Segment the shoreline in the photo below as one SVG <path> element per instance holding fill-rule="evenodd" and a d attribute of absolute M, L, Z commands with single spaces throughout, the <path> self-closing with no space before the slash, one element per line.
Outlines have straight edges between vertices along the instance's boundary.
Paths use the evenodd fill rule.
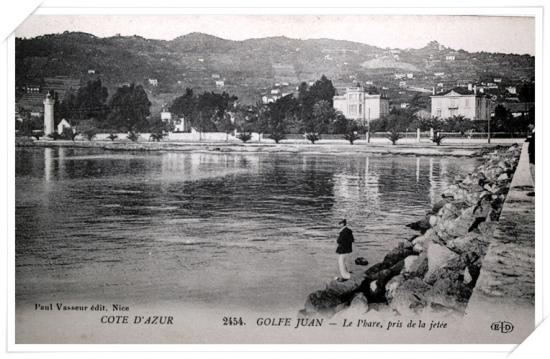
<path fill-rule="evenodd" d="M 310 293 L 300 314 L 306 317 L 338 318 L 360 314 L 394 316 L 426 316 L 456 320 L 465 324 L 475 322 L 483 323 L 490 334 L 491 322 L 502 320 L 513 323 L 516 327 L 515 333 L 507 338 L 496 335 L 499 341 L 519 342 L 532 332 L 534 302 L 533 257 L 528 254 L 534 251 L 534 232 L 527 228 L 521 232 L 514 230 L 517 212 L 526 211 L 525 200 L 534 203 L 534 199 L 526 200 L 525 193 L 534 190 L 532 186 L 519 186 L 519 180 L 529 175 L 525 144 L 496 149 L 483 155 L 484 162 L 468 175 L 459 177 L 443 192 L 441 200 L 418 221 L 405 225 L 421 233 L 410 238 L 403 238 L 398 246 L 388 252 L 382 262 L 371 265 L 365 270 L 354 271 L 350 280 L 343 282 L 331 281 L 326 284 L 326 288 Z M 511 268 L 502 261 L 510 251 L 528 252 L 522 258 L 522 265 Z M 531 218 L 520 217 L 519 226 L 531 226 Z M 525 192 L 521 199 L 523 208 L 517 207 L 518 188 Z M 492 317 L 479 308 L 492 307 Z M 484 312 L 486 317 L 481 320 L 479 312 Z M 505 250 L 501 249 L 500 242 L 506 243 Z M 505 289 L 499 286 L 506 281 Z"/>
<path fill-rule="evenodd" d="M 40 140 L 36 141 L 28 139 L 24 140 L 16 140 L 16 147 L 22 148 L 33 147 L 60 148 L 90 148 L 114 151 L 133 151 L 140 152 L 157 151 L 188 152 L 223 153 L 256 153 L 311 154 L 347 155 L 368 154 L 379 154 L 425 156 L 440 156 L 469 157 L 478 156 L 491 149 L 502 148 L 503 144 L 445 144 L 439 145 L 422 143 L 416 144 L 373 144 L 357 143 L 353 145 L 338 143 L 323 143 L 311 144 L 298 142 L 277 144 L 267 143 L 242 143 L 220 142 L 129 142 L 94 141 Z"/>

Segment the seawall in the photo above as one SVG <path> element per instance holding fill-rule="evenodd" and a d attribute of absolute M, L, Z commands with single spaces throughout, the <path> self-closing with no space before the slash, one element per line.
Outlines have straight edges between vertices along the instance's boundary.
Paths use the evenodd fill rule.
<path fill-rule="evenodd" d="M 504 203 L 499 221 L 482 264 L 480 275 L 473 292 L 466 311 L 466 318 L 473 320 L 485 327 L 489 327 L 500 318 L 512 324 L 514 328 L 508 333 L 502 333 L 502 330 L 495 330 L 493 334 L 495 341 L 505 343 L 510 341 L 510 337 L 526 338 L 534 329 L 535 287 L 535 197 L 531 195 L 535 189 L 529 166 L 528 144 L 524 143 L 517 168 L 513 177 L 507 197 Z"/>
<path fill-rule="evenodd" d="M 364 270 L 353 272 L 351 280 L 344 282 L 330 281 L 324 289 L 309 294 L 301 314 L 307 316 L 343 317 L 362 315 L 389 318 L 396 316 L 403 317 L 444 318 L 464 325 L 460 337 L 448 341 L 517 343 L 534 328 L 534 198 L 526 195 L 533 190 L 525 146 L 515 146 L 500 148 L 487 153 L 483 157 L 484 163 L 468 175 L 459 177 L 444 192 L 441 200 L 420 220 L 407 226 L 420 231 L 420 235 L 405 239 L 379 262 Z M 505 336 L 490 327 L 496 321 L 513 322 L 516 328 L 513 334 Z"/>
<path fill-rule="evenodd" d="M 346 143 L 318 143 L 314 144 L 293 142 L 277 144 L 269 143 L 201 142 L 188 143 L 184 142 L 173 142 L 167 141 L 155 142 L 141 141 L 137 142 L 123 141 L 111 141 L 95 140 L 91 141 L 43 140 L 35 141 L 30 139 L 22 140 L 16 141 L 16 147 L 56 147 L 79 148 L 93 148 L 114 151 L 163 151 L 186 152 L 224 152 L 247 153 L 283 153 L 294 154 L 298 153 L 311 154 L 337 154 L 341 155 L 370 154 L 418 155 L 427 156 L 472 156 L 485 149 L 498 147 L 498 144 L 474 144 L 470 145 L 452 144 L 437 146 L 433 144 L 399 144 L 395 145 L 387 144 L 373 144 L 357 143 L 353 145 Z"/>

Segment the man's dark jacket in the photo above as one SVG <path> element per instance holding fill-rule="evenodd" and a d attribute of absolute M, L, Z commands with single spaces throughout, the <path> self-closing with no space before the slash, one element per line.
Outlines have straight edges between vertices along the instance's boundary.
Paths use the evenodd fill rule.
<path fill-rule="evenodd" d="M 354 242 L 353 231 L 346 227 L 341 230 L 341 231 L 337 240 L 338 248 L 337 246 L 336 253 L 340 254 L 344 254 L 351 253 L 352 251 L 352 242 Z"/>

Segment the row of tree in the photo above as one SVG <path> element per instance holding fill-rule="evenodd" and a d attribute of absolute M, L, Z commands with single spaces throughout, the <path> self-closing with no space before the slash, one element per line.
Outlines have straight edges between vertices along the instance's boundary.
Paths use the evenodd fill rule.
<path fill-rule="evenodd" d="M 226 93 L 205 92 L 198 94 L 188 88 L 183 95 L 176 98 L 169 108 L 174 117 L 184 117 L 188 124 L 201 132 L 230 132 L 237 130 L 246 136 L 252 132 L 263 133 L 278 143 L 289 133 L 303 133 L 313 143 L 320 138 L 320 134 L 342 134 L 352 142 L 359 134 L 367 131 L 365 124 L 348 119 L 333 108 L 333 98 L 336 92 L 332 82 L 323 76 L 311 86 L 306 83 L 301 83 L 298 89 L 298 96 L 287 95 L 270 104 L 257 103 L 253 106 L 239 105 L 237 97 Z M 95 130 L 126 132 L 133 133 L 150 132 L 161 138 L 170 129 L 170 125 L 150 116 L 150 108 L 151 104 L 143 87 L 139 85 L 131 85 L 119 87 L 109 100 L 108 89 L 98 79 L 89 82 L 75 93 L 68 92 L 62 101 L 53 94 L 57 101 L 54 108 L 54 116 L 58 121 L 64 117 L 82 130 L 91 133 Z M 392 110 L 388 116 L 369 122 L 370 132 L 382 132 L 395 133 L 415 130 L 419 127 L 423 132 L 432 128 L 436 131 L 465 133 L 469 131 L 486 132 L 488 123 L 484 121 L 478 122 L 459 116 L 444 120 L 433 118 L 421 119 L 414 114 L 422 106 L 420 97 L 414 97 L 409 108 Z M 526 116 L 515 117 L 500 104 L 495 110 L 495 115 L 491 125 L 491 132 L 525 132 L 529 124 L 534 123 L 534 112 Z M 42 123 L 29 119 L 18 126 L 26 132 L 41 128 Z"/>

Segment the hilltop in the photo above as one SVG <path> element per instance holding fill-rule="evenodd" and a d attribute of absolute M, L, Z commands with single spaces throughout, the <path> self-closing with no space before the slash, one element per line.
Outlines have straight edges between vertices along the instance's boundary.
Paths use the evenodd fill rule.
<path fill-rule="evenodd" d="M 292 91 L 300 81 L 314 81 L 324 74 L 338 86 L 371 80 L 374 86 L 399 89 L 396 73 L 410 72 L 407 85 L 430 89 L 438 84 L 445 87 L 455 86 L 458 82 L 479 81 L 491 82 L 498 77 L 502 86 L 530 81 L 534 76 L 534 56 L 480 52 L 474 53 L 451 49 L 432 41 L 421 49 L 385 49 L 356 42 L 327 39 L 302 40 L 283 37 L 273 37 L 233 41 L 201 33 L 190 33 L 169 41 L 149 39 L 138 36 L 117 36 L 102 38 L 82 32 L 66 32 L 27 39 L 16 38 L 16 85 L 18 92 L 28 83 L 41 83 L 45 77 L 66 76 L 83 80 L 99 76 L 111 91 L 121 84 L 131 82 L 144 83 L 153 101 L 158 107 L 190 87 L 199 91 L 212 90 L 233 92 L 244 102 L 253 103 L 276 84 L 285 84 Z M 149 83 L 148 79 L 156 79 L 159 84 Z"/>

